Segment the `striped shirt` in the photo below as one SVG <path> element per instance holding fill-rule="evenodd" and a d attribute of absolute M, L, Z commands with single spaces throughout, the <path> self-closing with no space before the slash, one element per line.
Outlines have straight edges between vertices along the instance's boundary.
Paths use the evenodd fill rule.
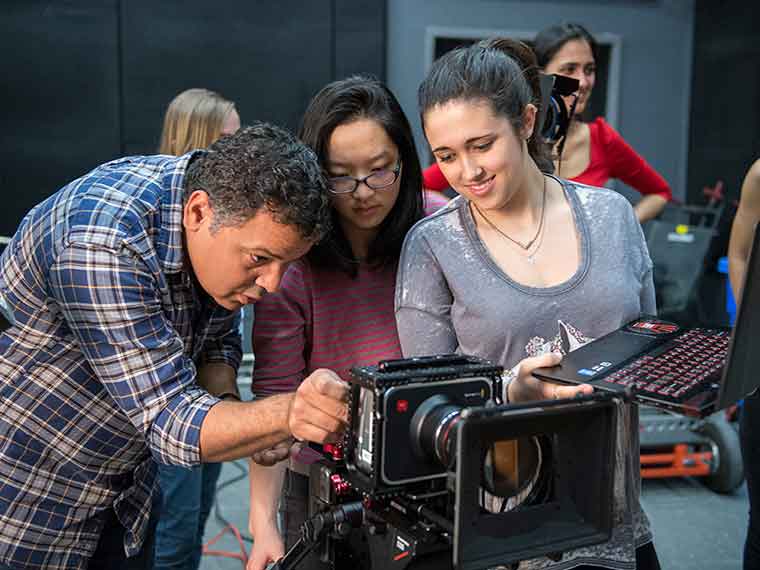
<path fill-rule="evenodd" d="M 355 279 L 341 271 L 317 269 L 305 259 L 291 265 L 283 278 L 280 291 L 257 302 L 255 308 L 256 319 L 252 335 L 255 360 L 251 390 L 258 397 L 296 390 L 303 378 L 318 368 L 328 368 L 347 380 L 351 367 L 374 364 L 383 359 L 400 358 L 401 354 L 394 313 L 394 295 L 396 276 L 396 263 L 377 270 L 361 264 Z M 425 213 L 430 214 L 449 202 L 446 198 L 436 193 L 424 192 Z"/>
<path fill-rule="evenodd" d="M 183 180 L 192 153 L 179 157 L 130 157 L 105 164 L 63 188 L 29 212 L 0 259 L 0 288 L 17 322 L 0 337 L 0 564 L 33 569 L 85 568 L 98 543 L 106 512 L 112 507 L 126 529 L 124 541 L 127 554 L 137 553 L 143 541 L 156 480 L 156 462 L 190 466 L 200 462 L 199 435 L 207 411 L 218 401 L 196 384 L 196 363 L 223 362 L 237 369 L 241 356 L 236 312 L 226 311 L 197 288 L 184 257 L 182 224 Z"/>
<path fill-rule="evenodd" d="M 356 279 L 340 271 L 317 269 L 305 259 L 292 264 L 284 275 L 279 293 L 264 297 L 255 306 L 256 319 L 253 331 L 253 346 L 255 357 L 252 390 L 257 397 L 295 390 L 305 376 L 319 368 L 330 368 L 346 380 L 351 366 L 371 364 L 383 359 L 401 357 L 393 307 L 396 266 L 374 269 L 361 265 Z"/>

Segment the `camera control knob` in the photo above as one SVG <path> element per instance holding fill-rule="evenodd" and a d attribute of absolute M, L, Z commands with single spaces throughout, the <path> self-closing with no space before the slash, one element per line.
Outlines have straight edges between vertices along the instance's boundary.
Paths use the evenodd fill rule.
<path fill-rule="evenodd" d="M 337 444 L 324 444 L 323 447 L 324 452 L 330 455 L 334 461 L 339 461 L 343 459 L 343 449 L 341 445 Z"/>
<path fill-rule="evenodd" d="M 350 491 L 350 487 L 349 483 L 344 480 L 339 474 L 334 474 L 330 476 L 330 480 L 333 491 L 336 496 L 342 496 Z"/>

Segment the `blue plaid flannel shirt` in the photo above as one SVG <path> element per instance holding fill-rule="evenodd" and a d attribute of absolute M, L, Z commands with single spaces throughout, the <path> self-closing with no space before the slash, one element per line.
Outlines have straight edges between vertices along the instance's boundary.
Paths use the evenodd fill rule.
<path fill-rule="evenodd" d="M 84 568 L 95 550 L 107 508 L 113 508 L 125 529 L 125 552 L 135 554 L 142 545 L 156 483 L 156 462 L 188 466 L 200 463 L 199 434 L 206 413 L 218 400 L 196 385 L 196 364 L 223 361 L 238 370 L 242 345 L 237 327 L 238 313 L 225 310 L 197 290 L 183 254 L 182 212 L 183 178 L 192 153 L 179 157 L 131 157 L 107 163 L 68 185 L 33 209 L 26 217 L 0 259 L 0 288 L 17 323 L 0 336 L 0 565 L 37 569 Z"/>

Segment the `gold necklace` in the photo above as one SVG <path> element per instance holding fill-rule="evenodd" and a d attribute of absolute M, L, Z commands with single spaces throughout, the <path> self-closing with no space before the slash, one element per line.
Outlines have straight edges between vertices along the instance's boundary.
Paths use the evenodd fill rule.
<path fill-rule="evenodd" d="M 532 239 L 525 243 L 523 243 L 511 237 L 499 228 L 487 217 L 485 215 L 475 203 L 471 201 L 470 203 L 489 226 L 495 230 L 499 234 L 518 246 L 525 251 L 529 250 L 539 237 L 544 223 L 546 198 L 546 176 L 544 176 L 541 211 L 539 222 L 536 232 Z M 529 255 L 527 259 L 529 263 L 534 263 L 537 250 Z"/>

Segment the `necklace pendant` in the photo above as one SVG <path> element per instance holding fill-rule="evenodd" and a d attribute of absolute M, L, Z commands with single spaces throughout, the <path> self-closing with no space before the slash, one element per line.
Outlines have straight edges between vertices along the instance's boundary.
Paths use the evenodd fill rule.
<path fill-rule="evenodd" d="M 535 252 L 529 255 L 528 255 L 526 259 L 528 263 L 532 265 L 535 264 L 535 256 L 537 252 Z"/>

